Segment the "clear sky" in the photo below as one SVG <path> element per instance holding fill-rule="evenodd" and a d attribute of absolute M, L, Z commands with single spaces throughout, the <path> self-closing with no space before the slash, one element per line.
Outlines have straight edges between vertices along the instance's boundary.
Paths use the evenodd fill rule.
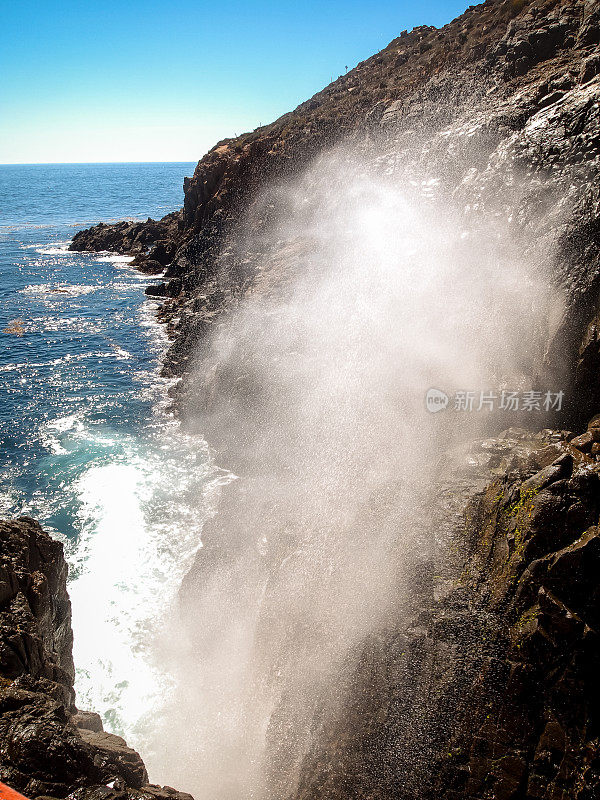
<path fill-rule="evenodd" d="M 315 93 L 344 71 L 383 48 L 403 30 L 422 24 L 441 26 L 465 10 L 469 0 L 235 0 L 231 2 L 196 0 L 104 0 L 95 3 L 82 0 L 0 1 L 0 163 L 128 161 L 195 161 L 218 140 L 268 123 Z"/>

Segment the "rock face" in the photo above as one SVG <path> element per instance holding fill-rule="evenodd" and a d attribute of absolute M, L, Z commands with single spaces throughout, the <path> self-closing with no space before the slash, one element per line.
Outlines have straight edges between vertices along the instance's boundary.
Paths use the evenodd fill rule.
<path fill-rule="evenodd" d="M 189 795 L 149 785 L 146 770 L 140 756 L 119 737 L 103 731 L 101 718 L 96 714 L 77 711 L 74 703 L 71 616 L 71 609 L 66 587 L 67 568 L 61 544 L 49 537 L 33 519 L 23 518 L 9 522 L 0 522 L 0 780 L 31 798 L 40 796 L 114 799 L 153 798 L 180 800 L 191 800 Z"/>
<path fill-rule="evenodd" d="M 148 271 L 154 269 L 161 271 L 172 259 L 174 251 L 171 241 L 177 234 L 181 221 L 181 213 L 171 213 L 158 222 L 149 218 L 146 222 L 129 222 L 125 221 L 110 225 L 101 223 L 87 230 L 78 232 L 73 238 L 70 246 L 71 250 L 92 252 L 111 251 L 129 254 L 138 259 L 140 269 Z M 152 258 L 147 257 L 150 250 L 152 250 Z"/>
<path fill-rule="evenodd" d="M 440 550 L 431 570 L 431 591 L 422 593 L 409 622 L 383 629 L 365 641 L 352 667 L 338 675 L 345 699 L 342 710 L 331 714 L 330 701 L 325 697 L 319 714 L 310 719 L 311 745 L 294 765 L 278 746 L 285 737 L 286 699 L 274 714 L 270 724 L 271 766 L 278 777 L 272 796 L 302 798 L 388 797 L 504 800 L 597 797 L 600 784 L 597 734 L 598 712 L 595 687 L 600 651 L 597 639 L 599 478 L 600 468 L 570 443 L 563 433 L 548 431 L 533 435 L 522 429 L 510 429 L 496 439 L 476 442 L 446 463 L 447 479 L 436 488 L 439 502 L 450 497 L 461 508 L 466 497 L 457 492 L 459 473 L 476 492 L 450 532 L 443 533 Z M 456 564 L 447 563 L 453 544 L 465 557 L 461 579 L 456 582 Z M 451 591 L 445 591 L 446 576 L 455 575 Z M 449 519 L 447 505 L 442 516 L 447 527 Z M 498 453 L 505 463 L 498 469 Z"/>

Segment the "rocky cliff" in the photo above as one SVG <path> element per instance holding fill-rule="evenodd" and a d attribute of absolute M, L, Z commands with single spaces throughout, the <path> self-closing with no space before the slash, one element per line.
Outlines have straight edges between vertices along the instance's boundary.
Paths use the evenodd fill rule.
<path fill-rule="evenodd" d="M 272 258 L 268 278 L 265 254 L 257 244 L 277 206 L 279 182 L 300 173 L 323 151 L 343 141 L 365 147 L 365 159 L 377 162 L 379 170 L 395 171 L 401 180 L 421 180 L 435 173 L 437 191 L 465 204 L 466 213 L 478 214 L 484 209 L 508 221 L 515 239 L 533 231 L 540 237 L 537 258 L 553 251 L 555 280 L 569 293 L 568 312 L 551 350 L 552 369 L 573 384 L 580 401 L 572 411 L 576 422 L 581 425 L 597 405 L 597 221 L 598 115 L 600 22 L 597 4 L 587 0 L 488 0 L 440 29 L 424 27 L 407 32 L 296 109 L 270 125 L 235 139 L 219 142 L 198 164 L 192 178 L 185 180 L 183 210 L 158 222 L 101 225 L 75 235 L 71 248 L 79 250 L 114 250 L 136 256 L 134 264 L 154 272 L 164 267 L 164 280 L 147 291 L 164 299 L 161 315 L 169 324 L 173 343 L 164 363 L 166 375 L 185 376 L 191 355 L 224 311 L 260 282 L 277 281 L 278 261 Z M 248 246 L 239 250 L 240 230 Z M 560 243 L 558 254 L 549 241 Z"/>
<path fill-rule="evenodd" d="M 11 522 L 0 522 L 0 780 L 31 798 L 42 796 L 101 800 L 191 800 L 191 796 L 149 784 L 142 758 L 119 737 L 105 732 L 98 714 L 78 711 L 75 702 L 72 650 L 71 609 L 66 587 L 67 569 L 62 545 L 53 539 L 32 519 L 22 518 Z"/>
<path fill-rule="evenodd" d="M 394 177 L 424 196 L 451 201 L 471 227 L 497 221 L 529 261 L 540 264 L 564 299 L 563 316 L 547 329 L 542 356 L 527 368 L 534 384 L 565 388 L 569 402 L 542 432 L 517 427 L 471 443 L 462 453 L 447 455 L 429 500 L 435 549 L 415 570 L 413 601 L 362 641 L 341 667 L 334 696 L 316 694 L 303 709 L 293 687 L 282 690 L 269 721 L 265 767 L 272 798 L 442 798 L 586 800 L 599 796 L 598 713 L 594 685 L 600 651 L 597 643 L 598 455 L 600 439 L 596 420 L 581 434 L 600 404 L 598 319 L 600 262 L 598 171 L 600 160 L 600 7 L 589 0 L 487 0 L 440 30 L 424 27 L 402 35 L 382 51 L 270 126 L 219 144 L 202 159 L 186 185 L 183 211 L 156 222 L 97 226 L 74 237 L 72 248 L 131 253 L 140 268 L 165 275 L 149 292 L 163 299 L 161 314 L 173 338 L 164 373 L 183 378 L 174 391 L 177 409 L 199 408 L 210 444 L 219 449 L 218 427 L 211 428 L 215 402 L 230 396 L 232 414 L 261 395 L 251 372 L 231 373 L 205 345 L 244 298 L 283 292 L 290 272 L 303 267 L 302 242 L 274 244 L 264 236 L 282 201 L 281 186 L 310 167 L 318 171 L 321 152 L 343 146 L 360 155 L 367 171 Z M 256 537 L 255 570 L 268 584 L 262 618 L 276 617 L 278 592 L 301 549 L 289 531 L 265 562 L 259 541 L 277 539 L 278 532 L 266 529 L 264 507 L 248 508 L 253 488 L 243 478 L 254 471 L 247 448 L 257 431 L 244 428 L 237 449 L 228 442 L 222 458 L 242 477 L 225 496 L 220 514 L 206 529 L 204 546 L 184 588 L 192 598 Z M 369 505 L 362 520 L 365 531 L 374 531 L 379 518 Z"/>

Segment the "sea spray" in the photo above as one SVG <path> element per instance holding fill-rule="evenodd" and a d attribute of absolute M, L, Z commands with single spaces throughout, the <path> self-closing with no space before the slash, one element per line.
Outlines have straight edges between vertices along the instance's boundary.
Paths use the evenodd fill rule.
<path fill-rule="evenodd" d="M 88 447 L 94 435 L 99 452 L 71 489 L 78 504 L 79 539 L 71 555 L 73 578 L 68 586 L 73 604 L 74 654 L 77 670 L 78 705 L 100 712 L 108 729 L 125 735 L 136 745 L 143 748 L 148 722 L 169 691 L 170 677 L 151 659 L 152 642 L 199 544 L 201 527 L 212 506 L 211 496 L 221 478 L 211 465 L 201 441 L 191 441 L 163 421 L 165 431 L 148 436 L 123 436 L 109 430 L 80 433 Z"/>
<path fill-rule="evenodd" d="M 299 180 L 270 186 L 253 205 L 226 246 L 235 259 L 254 266 L 253 287 L 199 353 L 187 385 L 186 424 L 206 437 L 221 465 L 237 474 L 205 536 L 205 543 L 181 591 L 183 618 L 172 620 L 173 637 L 164 641 L 161 657 L 173 668 L 177 684 L 147 761 L 155 778 L 189 789 L 198 800 L 294 795 L 303 759 L 319 744 L 316 729 L 324 715 L 337 716 L 349 700 L 343 682 L 365 641 L 396 622 L 417 599 L 416 576 L 432 559 L 433 545 L 427 512 L 439 454 L 452 444 L 477 433 L 487 420 L 474 414 L 429 414 L 424 403 L 429 389 L 436 386 L 449 391 L 528 385 L 547 332 L 548 309 L 558 302 L 540 271 L 524 261 L 501 221 L 481 216 L 468 220 L 431 178 L 415 181 L 400 173 L 384 174 L 362 155 L 340 148 L 321 157 Z"/>

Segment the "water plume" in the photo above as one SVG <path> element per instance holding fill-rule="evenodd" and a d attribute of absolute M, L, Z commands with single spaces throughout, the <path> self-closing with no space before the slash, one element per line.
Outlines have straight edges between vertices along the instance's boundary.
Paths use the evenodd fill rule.
<path fill-rule="evenodd" d="M 440 453 L 490 422 L 484 413 L 426 412 L 425 392 L 433 386 L 451 395 L 461 390 L 516 389 L 526 386 L 547 333 L 549 311 L 556 302 L 541 275 L 521 257 L 502 223 L 479 216 L 476 224 L 451 204 L 434 175 L 416 181 L 399 171 L 388 175 L 350 149 L 338 149 L 319 158 L 300 178 L 268 188 L 241 223 L 230 244 L 232 259 L 252 264 L 256 275 L 252 287 L 198 355 L 187 411 L 187 424 L 205 435 L 218 463 L 236 476 L 223 495 L 220 511 L 206 529 L 204 546 L 182 589 L 180 617 L 163 646 L 179 688 L 167 705 L 148 761 L 152 777 L 186 788 L 199 800 L 295 796 L 303 759 L 314 745 L 317 720 L 344 708 L 353 660 L 366 638 L 397 623 L 419 599 L 420 577 L 435 554 L 427 510 Z"/>

